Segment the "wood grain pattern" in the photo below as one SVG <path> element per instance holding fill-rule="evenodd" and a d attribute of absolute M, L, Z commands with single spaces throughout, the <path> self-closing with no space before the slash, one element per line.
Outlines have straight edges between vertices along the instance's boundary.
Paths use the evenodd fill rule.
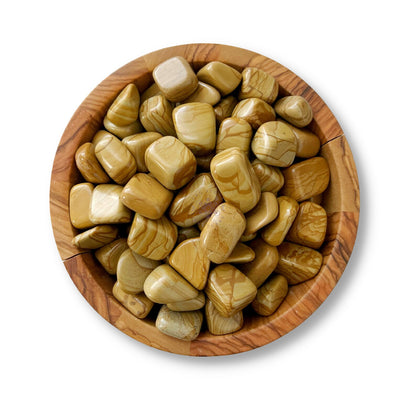
<path fill-rule="evenodd" d="M 81 293 L 95 310 L 114 326 L 133 338 L 152 347 L 179 354 L 199 356 L 226 355 L 251 350 L 275 340 L 292 330 L 310 316 L 328 296 L 341 276 L 351 254 L 357 231 L 359 215 L 359 189 L 357 173 L 348 143 L 336 119 L 323 101 L 312 88 L 288 69 L 272 60 L 254 52 L 239 48 L 215 44 L 191 44 L 172 47 L 150 53 L 129 63 L 115 72 L 98 85 L 83 102 L 70 121 L 59 144 L 52 170 L 50 192 L 50 208 L 53 231 L 60 255 L 71 278 Z M 71 244 L 71 240 L 78 231 L 71 226 L 68 213 L 69 192 L 72 185 L 83 180 L 75 166 L 74 157 L 75 151 L 81 144 L 91 140 L 94 135 L 102 126 L 102 121 L 112 101 L 128 83 L 133 82 L 141 93 L 153 83 L 151 72 L 155 66 L 167 59 L 179 55 L 185 57 L 196 71 L 208 62 L 216 60 L 226 63 L 239 70 L 249 66 L 259 68 L 275 77 L 279 83 L 279 95 L 301 95 L 310 103 L 314 113 L 314 118 L 310 126 L 321 142 L 321 155 L 329 162 L 331 179 L 328 189 L 324 194 L 322 204 L 328 212 L 328 229 L 322 249 L 323 257 L 323 266 L 317 276 L 310 280 L 290 288 L 288 295 L 277 311 L 267 318 L 246 314 L 243 329 L 231 334 L 214 336 L 204 329 L 196 340 L 182 341 L 165 335 L 155 328 L 154 321 L 158 308 L 156 304 L 148 319 L 139 319 L 135 317 L 115 300 L 111 290 L 115 281 L 101 266 L 91 253 L 78 249 Z"/>

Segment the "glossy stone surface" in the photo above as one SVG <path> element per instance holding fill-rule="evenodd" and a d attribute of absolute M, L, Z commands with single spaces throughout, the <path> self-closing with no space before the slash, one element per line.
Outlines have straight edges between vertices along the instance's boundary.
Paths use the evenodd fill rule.
<path fill-rule="evenodd" d="M 197 102 L 194 102 L 180 105 L 174 109 L 172 115 L 177 138 L 183 143 L 197 156 L 208 154 L 215 149 L 216 137 L 216 125 L 215 114 L 213 108 L 210 104 Z"/>
<path fill-rule="evenodd" d="M 317 249 L 321 246 L 325 238 L 327 226 L 327 215 L 325 209 L 319 205 L 309 201 L 305 201 L 300 204 L 298 213 L 286 237 L 287 240 L 302 245 Z"/>
<path fill-rule="evenodd" d="M 141 103 L 143 103 L 148 99 L 153 96 L 161 94 L 163 95 L 158 86 L 156 83 L 152 83 L 147 89 L 141 93 Z"/>
<path fill-rule="evenodd" d="M 160 265 L 159 261 L 152 260 L 139 255 L 132 250 L 128 248 L 120 255 L 117 265 L 116 274 L 118 283 L 123 290 L 128 293 L 138 293 L 143 291 L 144 283 L 145 279 L 154 269 Z"/>
<path fill-rule="evenodd" d="M 308 247 L 288 242 L 283 242 L 279 247 L 280 259 L 275 271 L 278 273 L 283 275 L 287 278 L 289 285 L 294 285 L 302 282 L 314 277 L 320 270 L 322 263 L 322 254 L 318 251 Z"/>
<path fill-rule="evenodd" d="M 203 308 L 205 304 L 205 296 L 203 292 L 200 292 L 197 297 L 194 298 L 189 300 L 182 301 L 171 303 L 169 303 L 166 305 L 170 310 L 175 311 L 185 312 L 186 311 L 193 311 L 198 310 Z"/>
<path fill-rule="evenodd" d="M 176 195 L 169 209 L 169 218 L 177 225 L 183 227 L 188 227 L 193 225 L 210 215 L 223 200 L 221 195 L 212 177 L 209 173 L 202 173 L 198 175 Z"/>
<path fill-rule="evenodd" d="M 279 168 L 268 165 L 262 162 L 258 159 L 255 159 L 251 164 L 256 175 L 260 183 L 262 193 L 263 192 L 271 192 L 275 195 L 283 186 L 284 182 L 284 178 Z"/>
<path fill-rule="evenodd" d="M 182 102 L 186 103 L 197 102 L 210 104 L 212 106 L 216 105 L 221 99 L 221 95 L 218 90 L 213 87 L 212 86 L 202 82 L 198 82 L 198 86 L 194 93 L 191 94 L 187 99 Z"/>
<path fill-rule="evenodd" d="M 275 78 L 266 72 L 258 68 L 252 67 L 246 67 L 242 72 L 242 81 L 238 98 L 241 100 L 249 98 L 258 98 L 263 100 L 269 104 L 272 104 L 276 100 L 279 90 L 279 86 Z"/>
<path fill-rule="evenodd" d="M 255 286 L 250 279 L 233 266 L 229 264 L 222 264 L 213 269 L 210 273 L 205 290 L 206 295 L 211 301 L 219 314 L 225 317 L 229 317 L 240 311 L 249 304 L 250 304 L 255 297 L 257 291 Z"/>
<path fill-rule="evenodd" d="M 235 263 L 242 264 L 250 262 L 255 259 L 255 252 L 251 248 L 244 244 L 240 242 L 238 242 L 230 255 L 225 261 L 225 263 Z"/>
<path fill-rule="evenodd" d="M 218 90 L 221 94 L 223 96 L 227 95 L 234 91 L 240 83 L 242 76 L 240 72 L 228 65 L 224 63 L 217 61 L 212 61 L 207 64 L 203 67 L 197 72 L 197 76 L 199 80 L 208 84 L 212 86 Z"/>
<path fill-rule="evenodd" d="M 106 183 L 110 181 L 110 178 L 101 166 L 95 154 L 94 150 L 94 146 L 91 142 L 87 142 L 80 146 L 77 150 L 75 154 L 75 159 L 76 165 L 78 169 L 86 181 L 95 184 Z"/>
<path fill-rule="evenodd" d="M 244 119 L 249 123 L 254 130 L 256 130 L 264 123 L 275 120 L 276 116 L 274 109 L 270 105 L 264 101 L 258 98 L 249 98 L 239 102 L 235 107 L 232 113 L 232 116 Z"/>
<path fill-rule="evenodd" d="M 144 156 L 145 156 L 145 152 L 148 146 L 158 139 L 162 137 L 161 133 L 155 132 L 144 132 L 125 137 L 122 142 L 128 149 L 135 159 L 137 167 L 137 172 L 147 172 L 148 170 L 146 166 Z"/>
<path fill-rule="evenodd" d="M 140 95 L 138 90 L 134 83 L 130 83 L 122 90 L 113 102 L 107 112 L 107 118 L 113 123 L 118 126 L 124 126 L 129 125 L 137 120 L 139 111 L 140 101 Z"/>
<path fill-rule="evenodd" d="M 99 225 L 89 229 L 77 235 L 73 238 L 72 243 L 77 247 L 83 249 L 96 249 L 101 247 L 107 244 L 116 239 L 118 232 L 118 227 L 111 225 Z"/>
<path fill-rule="evenodd" d="M 169 101 L 176 102 L 182 101 L 188 97 L 197 89 L 198 83 L 198 79 L 190 65 L 182 56 L 176 56 L 165 61 L 156 66 L 153 71 L 153 78 L 158 87 L 163 94 Z"/>
<path fill-rule="evenodd" d="M 161 260 L 168 256 L 172 250 L 176 242 L 177 236 L 177 227 L 164 216 L 157 220 L 152 220 L 144 217 L 136 213 L 134 217 L 128 237 L 128 244 L 131 249 L 140 255 L 153 260 Z"/>
<path fill-rule="evenodd" d="M 297 202 L 293 199 L 289 197 L 283 196 L 279 196 L 277 200 L 279 207 L 279 212 L 277 218 L 272 222 L 262 231 L 261 235 L 264 240 L 269 244 L 274 246 L 278 246 L 282 243 L 286 236 L 295 219 L 298 212 L 299 206 Z"/>
<path fill-rule="evenodd" d="M 312 121 L 313 117 L 313 113 L 309 103 L 301 96 L 295 96 L 293 95 L 291 96 L 284 97 L 276 101 L 274 108 L 277 114 L 284 119 L 296 127 L 302 128 L 308 125 Z"/>
<path fill-rule="evenodd" d="M 225 317 L 220 314 L 216 309 L 211 301 L 207 299 L 205 307 L 205 315 L 208 328 L 209 332 L 214 335 L 223 335 L 235 332 L 242 328 L 244 322 L 243 319 L 243 313 L 240 311 L 229 317 Z"/>
<path fill-rule="evenodd" d="M 186 341 L 192 341 L 199 335 L 203 319 L 203 315 L 201 311 L 178 312 L 170 310 L 166 305 L 163 305 L 158 314 L 156 321 L 156 328 L 166 335 Z"/>
<path fill-rule="evenodd" d="M 169 265 L 172 267 L 194 287 L 199 290 L 202 290 L 205 286 L 208 275 L 210 265 L 210 261 L 207 256 L 204 250 L 201 249 L 200 244 L 200 237 L 188 239 L 177 245 L 170 255 L 169 258 Z"/>
<path fill-rule="evenodd" d="M 111 184 L 100 184 L 95 187 L 92 193 L 89 210 L 89 217 L 92 223 L 97 224 L 116 224 L 129 223 L 132 218 L 132 212 L 122 203 L 120 198 L 123 188 L 121 185 Z"/>
<path fill-rule="evenodd" d="M 273 193 L 269 192 L 263 192 L 257 205 L 251 210 L 245 214 L 246 218 L 246 228 L 243 235 L 249 235 L 255 233 L 262 228 L 271 222 L 277 217 L 279 210 L 278 203 L 276 197 Z"/>
<path fill-rule="evenodd" d="M 170 190 L 176 190 L 187 184 L 193 177 L 196 171 L 196 159 L 192 152 L 180 141 L 174 137 L 170 136 L 166 136 L 157 140 L 148 146 L 145 153 L 145 162 L 148 169 L 160 183 Z"/>
<path fill-rule="evenodd" d="M 206 254 L 209 260 L 217 264 L 222 263 L 230 256 L 245 229 L 246 223 L 245 217 L 239 209 L 232 205 L 227 203 L 223 203 L 216 208 L 210 217 L 208 221 L 202 230 L 200 236 L 200 244 L 202 249 Z"/>
<path fill-rule="evenodd" d="M 198 291 L 170 266 L 166 264 L 162 264 L 153 270 L 147 277 L 144 283 L 144 291 L 147 297 L 156 303 L 164 304 L 178 302 L 196 298 L 198 295 Z"/>
<path fill-rule="evenodd" d="M 251 143 L 251 149 L 258 159 L 268 165 L 279 167 L 286 167 L 293 163 L 296 154 L 297 144 L 295 135 L 287 125 L 278 120 L 264 123 L 258 129 Z"/>
<path fill-rule="evenodd" d="M 239 268 L 253 283 L 256 287 L 260 287 L 263 283 L 271 274 L 277 266 L 279 259 L 279 253 L 277 248 L 266 243 L 260 238 L 256 238 L 248 243 L 249 247 L 253 249 L 255 253 L 255 257 L 253 261 L 239 266 Z"/>
<path fill-rule="evenodd" d="M 225 201 L 230 203 L 236 206 L 244 213 L 255 207 L 260 198 L 260 184 L 257 178 L 246 154 L 238 148 L 229 148 L 216 155 L 211 162 L 211 173 L 213 178 Z"/>
<path fill-rule="evenodd" d="M 292 131 L 296 138 L 297 145 L 296 156 L 302 158 L 309 158 L 313 157 L 317 155 L 320 149 L 320 141 L 319 137 L 306 128 L 301 129 L 294 126 L 284 121 L 280 121 L 286 124 Z"/>
<path fill-rule="evenodd" d="M 131 135 L 137 134 L 143 131 L 143 127 L 138 119 L 132 123 L 125 126 L 118 126 L 112 123 L 106 116 L 103 121 L 104 128 L 109 132 L 121 139 L 122 139 Z"/>
<path fill-rule="evenodd" d="M 218 153 L 226 149 L 233 147 L 239 147 L 242 151 L 248 155 L 250 148 L 250 144 L 253 132 L 251 127 L 249 123 L 245 120 L 234 117 L 230 117 L 223 120 L 219 127 L 218 132 L 216 146 L 216 152 Z"/>
<path fill-rule="evenodd" d="M 97 158 L 101 165 L 109 176 L 118 184 L 123 185 L 136 173 L 137 167 L 134 157 L 123 143 L 115 136 L 106 132 L 106 134 L 101 136 L 97 143 L 96 142 L 94 150 Z"/>
<path fill-rule="evenodd" d="M 330 178 L 330 173 L 327 161 L 323 157 L 317 156 L 292 165 L 289 167 L 282 170 L 285 182 L 281 192 L 282 195 L 286 195 L 300 202 L 322 193 L 328 186 Z"/>
<path fill-rule="evenodd" d="M 100 263 L 107 272 L 111 275 L 115 275 L 117 270 L 117 265 L 120 257 L 124 251 L 128 249 L 127 240 L 124 238 L 119 238 L 104 246 L 95 251 L 95 256 Z"/>
<path fill-rule="evenodd" d="M 121 287 L 117 281 L 113 287 L 113 294 L 116 299 L 128 310 L 136 317 L 142 319 L 148 315 L 152 308 L 154 304 L 151 300 L 146 297 L 144 293 L 134 294 L 128 293 L 124 291 Z"/>
<path fill-rule="evenodd" d="M 179 244 L 183 241 L 189 239 L 199 237 L 200 233 L 199 229 L 197 227 L 193 226 L 191 227 L 178 227 L 178 233 L 177 244 Z"/>
<path fill-rule="evenodd" d="M 274 313 L 278 308 L 283 301 L 286 296 L 288 292 L 288 286 L 287 279 L 282 275 L 277 274 L 272 276 L 258 289 L 256 297 L 252 303 L 252 306 L 256 313 L 263 316 L 268 316 Z"/>
<path fill-rule="evenodd" d="M 221 125 L 219 124 L 226 118 L 231 117 L 233 111 L 238 102 L 237 98 L 232 95 L 229 96 L 225 97 L 218 103 L 218 104 L 214 106 L 214 111 L 216 118 L 217 125 Z"/>
<path fill-rule="evenodd" d="M 161 218 L 167 209 L 173 197 L 173 192 L 167 189 L 155 179 L 149 175 L 144 173 L 135 174 L 124 187 L 120 197 L 123 204 L 130 209 L 147 218 L 155 220 Z"/>
<path fill-rule="evenodd" d="M 94 226 L 94 223 L 90 220 L 89 215 L 89 208 L 93 190 L 94 186 L 90 183 L 80 183 L 75 185 L 71 189 L 69 199 L 69 206 L 70 220 L 72 225 L 76 228 L 81 229 L 88 228 Z"/>
<path fill-rule="evenodd" d="M 173 105 L 164 96 L 159 94 L 152 97 L 143 102 L 140 108 L 140 121 L 144 128 L 149 132 L 157 132 L 164 136 L 167 135 L 175 135 L 175 130 L 172 118 Z"/>

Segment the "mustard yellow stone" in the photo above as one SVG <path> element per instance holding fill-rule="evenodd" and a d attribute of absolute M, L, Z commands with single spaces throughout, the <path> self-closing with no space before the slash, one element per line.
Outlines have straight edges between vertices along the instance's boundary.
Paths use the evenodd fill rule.
<path fill-rule="evenodd" d="M 236 206 L 244 213 L 255 207 L 260 198 L 260 184 L 246 154 L 241 149 L 234 147 L 225 150 L 217 154 L 211 161 L 211 173 L 213 178 L 225 201 Z"/>
<path fill-rule="evenodd" d="M 153 78 L 158 87 L 163 94 L 169 101 L 176 102 L 182 101 L 191 95 L 198 88 L 198 79 L 190 65 L 182 56 L 176 56 L 165 61 L 156 66 L 153 71 Z"/>
<path fill-rule="evenodd" d="M 277 217 L 279 210 L 278 203 L 276 197 L 273 193 L 269 192 L 263 192 L 257 205 L 251 210 L 245 214 L 246 218 L 246 228 L 243 235 L 249 235 L 255 233 L 262 228 L 271 222 Z"/>
<path fill-rule="evenodd" d="M 118 227 L 111 225 L 98 225 L 83 232 L 77 235 L 73 238 L 72 243 L 77 247 L 83 249 L 96 249 L 106 245 L 107 244 L 116 239 L 118 232 Z"/>
<path fill-rule="evenodd" d="M 104 128 L 109 132 L 121 139 L 122 139 L 131 135 L 137 134 L 143 131 L 143 127 L 138 119 L 132 123 L 125 126 L 118 126 L 113 123 L 106 116 L 103 121 Z"/>
<path fill-rule="evenodd" d="M 313 117 L 313 113 L 312 109 L 310 105 L 303 97 L 299 96 L 288 96 L 278 99 L 275 104 L 274 108 L 277 114 L 284 119 L 296 127 L 302 128 L 308 125 L 312 121 Z"/>
<path fill-rule="evenodd" d="M 237 263 L 241 264 L 251 262 L 255 257 L 255 252 L 251 248 L 244 244 L 240 242 L 238 242 L 230 255 L 225 261 L 225 263 Z"/>
<path fill-rule="evenodd" d="M 147 89 L 141 93 L 141 102 L 144 103 L 147 99 L 156 95 L 162 94 L 163 95 L 156 83 L 152 83 Z"/>
<path fill-rule="evenodd" d="M 203 67 L 197 72 L 197 76 L 199 80 L 208 84 L 216 88 L 220 92 L 222 96 L 228 95 L 237 88 L 241 81 L 242 77 L 241 73 L 227 64 L 217 61 L 212 61 L 207 64 Z"/>
<path fill-rule="evenodd" d="M 272 104 L 276 100 L 279 90 L 279 86 L 275 78 L 266 72 L 258 68 L 252 67 L 246 67 L 242 72 L 242 81 L 238 98 L 241 100 L 249 98 L 258 98 L 263 100 L 269 104 Z"/>
<path fill-rule="evenodd" d="M 200 244 L 202 249 L 206 254 L 209 260 L 215 263 L 223 263 L 231 254 L 238 242 L 245 229 L 246 223 L 245 217 L 239 209 L 232 205 L 227 203 L 223 203 L 218 206 L 212 214 L 206 224 L 203 228 L 200 235 Z"/>
<path fill-rule="evenodd" d="M 128 249 L 127 240 L 124 238 L 119 238 L 104 246 L 95 251 L 95 256 L 100 263 L 107 272 L 111 275 L 115 275 L 117 270 L 117 265 L 120 257 L 124 251 Z"/>
<path fill-rule="evenodd" d="M 145 153 L 145 162 L 148 169 L 153 176 L 163 185 L 168 189 L 173 190 L 179 189 L 185 185 L 194 177 L 196 170 L 196 159 L 192 152 L 179 140 L 171 136 L 166 136 L 157 140 L 148 146 Z"/>
<path fill-rule="evenodd" d="M 267 226 L 264 229 L 261 234 L 262 238 L 269 244 L 273 246 L 278 246 L 282 243 L 286 236 L 296 217 L 299 208 L 299 204 L 292 198 L 284 196 L 279 196 L 277 200 L 279 207 L 279 212 L 277 218 Z"/>
<path fill-rule="evenodd" d="M 231 117 L 233 111 L 238 102 L 237 98 L 233 95 L 229 95 L 229 96 L 223 98 L 218 104 L 214 106 L 214 111 L 216 118 L 217 126 L 219 126 L 222 121 L 226 118 Z"/>
<path fill-rule="evenodd" d="M 173 192 L 167 189 L 155 179 L 149 175 L 144 173 L 138 173 L 130 179 L 128 183 L 124 187 L 120 197 L 123 204 L 130 209 L 147 218 L 154 219 L 160 219 L 167 209 L 173 197 Z"/>
<path fill-rule="evenodd" d="M 277 274 L 270 277 L 257 291 L 256 297 L 252 303 L 252 306 L 256 313 L 263 316 L 269 316 L 275 312 L 278 308 L 285 298 L 288 292 L 288 286 L 287 279 L 282 275 Z"/>
<path fill-rule="evenodd" d="M 154 269 L 160 265 L 159 261 L 152 260 L 139 255 L 127 247 L 127 248 L 120 256 L 118 261 L 116 270 L 117 280 L 121 288 L 128 293 L 138 293 L 143 291 L 144 283 L 147 277 Z"/>
<path fill-rule="evenodd" d="M 301 129 L 294 126 L 282 120 L 281 122 L 286 124 L 292 131 L 296 138 L 297 145 L 296 156 L 302 158 L 309 158 L 313 157 L 317 155 L 320 149 L 320 140 L 318 136 L 306 128 Z"/>
<path fill-rule="evenodd" d="M 251 127 L 249 123 L 242 119 L 234 117 L 230 117 L 225 119 L 224 119 L 220 125 L 217 136 L 216 151 L 218 153 L 226 149 L 233 147 L 237 147 L 241 149 L 244 153 L 248 154 L 250 149 L 250 144 L 253 132 Z"/>
<path fill-rule="evenodd" d="M 89 215 L 89 208 L 93 190 L 94 186 L 90 183 L 80 183 L 75 185 L 71 188 L 69 200 L 69 207 L 70 219 L 71 223 L 74 227 L 79 229 L 88 228 L 94 226 L 94 223 L 90 220 Z"/>
<path fill-rule="evenodd" d="M 162 264 L 153 270 L 147 277 L 144 283 L 144 291 L 147 297 L 156 303 L 165 304 L 178 302 L 193 299 L 198 296 L 198 291 L 170 266 L 166 264 Z"/>
<path fill-rule="evenodd" d="M 146 297 L 144 293 L 133 294 L 125 292 L 117 281 L 113 287 L 113 294 L 116 299 L 130 312 L 137 318 L 144 319 L 148 315 L 152 308 L 154 304 L 151 300 Z"/>
<path fill-rule="evenodd" d="M 175 269 L 175 270 L 198 290 L 202 290 L 205 286 L 209 271 L 210 261 L 205 253 L 200 246 L 200 237 L 196 238 L 188 239 L 177 245 L 170 255 L 169 258 L 169 265 Z"/>
<path fill-rule="evenodd" d="M 205 155 L 211 152 L 215 149 L 216 139 L 216 125 L 215 114 L 213 108 L 210 104 L 197 102 L 193 102 L 180 105 L 174 109 L 172 115 L 177 138 L 183 143 L 197 156 Z"/>
<path fill-rule="evenodd" d="M 168 303 L 166 306 L 172 311 L 184 312 L 187 311 L 195 311 L 203 308 L 205 304 L 205 296 L 203 292 L 200 292 L 196 298 L 191 299 L 183 301 Z"/>
<path fill-rule="evenodd" d="M 197 338 L 200 332 L 203 320 L 203 315 L 201 311 L 197 310 L 198 311 L 179 312 L 170 310 L 166 305 L 163 305 L 158 314 L 156 321 L 156 328 L 166 335 L 186 341 L 191 341 Z"/>
<path fill-rule="evenodd" d="M 157 220 L 152 220 L 144 217 L 136 213 L 131 226 L 127 241 L 130 248 L 135 252 L 140 255 L 153 260 L 161 260 L 168 256 L 175 245 L 177 238 L 177 227 L 164 216 Z"/>
<path fill-rule="evenodd" d="M 279 168 L 265 164 L 258 159 L 255 159 L 252 163 L 253 169 L 260 183 L 262 193 L 263 192 L 271 192 L 275 194 L 283 187 L 284 183 L 284 178 L 282 173 Z"/>
<path fill-rule="evenodd" d="M 141 123 L 147 132 L 157 132 L 163 135 L 175 135 L 175 130 L 172 118 L 173 105 L 162 95 L 159 94 L 152 97 L 143 102 L 141 106 L 139 115 Z"/>
<path fill-rule="evenodd" d="M 276 117 L 276 114 L 274 110 L 269 104 L 262 100 L 258 98 L 249 98 L 239 102 L 235 107 L 232 113 L 232 117 L 242 118 L 249 123 L 254 130 L 256 130 L 263 124 L 269 121 L 274 121 Z"/>
<path fill-rule="evenodd" d="M 96 184 L 103 183 L 107 183 L 111 180 L 107 174 L 101 166 L 95 154 L 94 150 L 94 146 L 91 142 L 87 142 L 80 146 L 77 150 L 75 154 L 75 159 L 76 165 L 78 169 L 86 181 L 92 183 Z"/>
<path fill-rule="evenodd" d="M 118 126 L 125 126 L 130 124 L 137 120 L 139 111 L 140 101 L 140 95 L 138 90 L 134 83 L 130 83 L 121 91 L 114 101 L 110 107 L 107 112 L 107 118 L 113 123 Z"/>
<path fill-rule="evenodd" d="M 259 127 L 251 143 L 251 149 L 258 159 L 269 165 L 280 167 L 286 167 L 292 164 L 296 155 L 297 145 L 296 137 L 290 128 L 285 124 L 280 121 L 271 121 L 263 124 Z"/>
<path fill-rule="evenodd" d="M 257 290 L 252 281 L 236 268 L 229 264 L 222 264 L 213 269 L 210 273 L 205 290 L 206 294 L 219 314 L 225 317 L 230 317 L 237 313 L 252 302 L 256 295 Z"/>
<path fill-rule="evenodd" d="M 211 86 L 207 84 L 202 82 L 198 82 L 198 86 L 194 93 L 191 94 L 187 99 L 182 102 L 186 103 L 197 102 L 210 104 L 212 106 L 216 105 L 221 99 L 221 95 L 218 90 Z"/>

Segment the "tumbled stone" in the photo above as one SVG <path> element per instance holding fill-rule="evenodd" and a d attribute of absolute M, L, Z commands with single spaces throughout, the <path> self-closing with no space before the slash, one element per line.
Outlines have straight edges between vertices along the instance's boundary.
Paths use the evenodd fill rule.
<path fill-rule="evenodd" d="M 117 265 L 120 257 L 124 251 L 128 249 L 127 241 L 124 237 L 119 239 L 115 240 L 108 244 L 96 250 L 94 254 L 97 259 L 106 271 L 111 275 L 115 275 L 117 270 Z"/>
<path fill-rule="evenodd" d="M 178 233 L 177 244 L 179 244 L 183 241 L 189 239 L 199 237 L 200 233 L 200 232 L 197 227 L 193 226 L 189 227 L 178 227 Z"/>
<path fill-rule="evenodd" d="M 79 229 L 88 228 L 94 226 L 94 223 L 90 220 L 89 215 L 89 208 L 93 190 L 94 186 L 90 183 L 80 183 L 75 185 L 71 188 L 69 200 L 69 207 L 70 219 L 71 223 L 74 227 Z"/>
<path fill-rule="evenodd" d="M 77 247 L 83 249 L 96 249 L 101 247 L 107 244 L 116 239 L 118 232 L 117 227 L 112 225 L 99 225 L 89 229 L 77 235 L 73 238 L 72 243 Z"/>
<path fill-rule="evenodd" d="M 253 132 L 251 127 L 249 123 L 245 120 L 234 117 L 230 117 L 225 119 L 224 119 L 220 125 L 217 136 L 216 151 L 218 153 L 226 149 L 233 147 L 237 147 L 241 149 L 244 153 L 248 154 L 250 149 L 250 144 Z"/>
<path fill-rule="evenodd" d="M 172 117 L 173 105 L 162 95 L 156 95 L 143 102 L 140 108 L 140 112 L 139 114 L 141 123 L 147 132 L 157 132 L 164 136 L 167 135 L 176 135 Z"/>
<path fill-rule="evenodd" d="M 246 67 L 242 72 L 242 81 L 238 98 L 241 100 L 249 98 L 258 98 L 263 100 L 269 104 L 272 104 L 276 100 L 279 90 L 279 86 L 275 78 L 266 72 L 258 68 L 252 67 Z"/>
<path fill-rule="evenodd" d="M 113 294 L 116 299 L 128 310 L 136 317 L 142 319 L 148 315 L 152 308 L 154 304 L 150 299 L 148 299 L 144 293 L 133 294 L 125 292 L 121 287 L 117 281 L 113 287 Z"/>
<path fill-rule="evenodd" d="M 143 127 L 138 119 L 130 124 L 123 126 L 119 126 L 113 123 L 106 116 L 103 121 L 104 128 L 109 132 L 121 139 L 122 139 L 131 135 L 137 134 L 143 131 Z"/>
<path fill-rule="evenodd" d="M 312 121 L 313 117 L 313 112 L 311 106 L 303 97 L 294 95 L 281 98 L 275 102 L 274 108 L 277 114 L 284 119 L 295 126 L 301 128 L 306 126 Z"/>
<path fill-rule="evenodd" d="M 198 310 L 203 308 L 205 304 L 205 296 L 203 292 L 200 292 L 197 297 L 188 300 L 171 303 L 168 303 L 167 306 L 170 310 L 174 311 L 178 311 L 182 312 L 187 311 L 193 311 Z"/>
<path fill-rule="evenodd" d="M 225 97 L 218 103 L 218 104 L 214 106 L 214 111 L 216 118 L 217 125 L 221 125 L 219 124 L 226 118 L 231 117 L 233 111 L 238 102 L 237 98 L 232 95 L 229 96 Z"/>
<path fill-rule="evenodd" d="M 241 264 L 251 262 L 255 257 L 255 252 L 251 248 L 244 244 L 240 242 L 238 242 L 230 255 L 225 261 L 227 263 L 237 263 Z"/>
<path fill-rule="evenodd" d="M 277 217 L 279 210 L 278 203 L 276 197 L 273 193 L 269 192 L 263 192 L 257 205 L 251 210 L 245 214 L 246 218 L 246 228 L 243 235 L 249 235 L 255 233 L 262 228 L 271 222 Z"/>
<path fill-rule="evenodd" d="M 240 72 L 228 65 L 222 62 L 216 61 L 212 61 L 205 65 L 197 72 L 197 76 L 199 80 L 208 84 L 216 88 L 221 94 L 223 96 L 227 95 L 234 91 L 240 83 L 242 76 Z"/>
<path fill-rule="evenodd" d="M 256 130 L 263 124 L 267 122 L 275 120 L 276 114 L 273 108 L 269 104 L 262 100 L 258 98 L 249 98 L 239 102 L 235 107 L 232 113 L 232 117 L 242 118 L 249 123 L 254 130 Z"/>
<path fill-rule="evenodd" d="M 205 307 L 205 312 L 206 320 L 209 332 L 214 335 L 223 335 L 235 332 L 242 328 L 243 324 L 243 315 L 242 311 L 237 312 L 229 317 L 225 317 L 220 314 L 216 309 L 211 301 L 207 299 Z"/>
<path fill-rule="evenodd" d="M 260 183 L 262 192 L 271 192 L 275 194 L 283 187 L 284 182 L 284 178 L 279 168 L 268 165 L 262 162 L 258 159 L 255 159 L 252 163 L 253 169 Z"/>
<path fill-rule="evenodd" d="M 198 82 L 198 86 L 194 93 L 191 94 L 188 98 L 183 101 L 183 103 L 199 102 L 203 103 L 207 103 L 213 106 L 217 104 L 221 100 L 221 95 L 218 90 L 211 86 L 203 82 Z"/>
<path fill-rule="evenodd" d="M 95 154 L 94 150 L 94 146 L 91 142 L 87 142 L 80 146 L 77 150 L 75 154 L 75 159 L 76 165 L 78 169 L 86 181 L 96 184 L 107 183 L 111 180 L 107 174 L 101 166 Z"/>
<path fill-rule="evenodd" d="M 107 112 L 107 118 L 113 123 L 118 126 L 125 126 L 130 124 L 137 120 L 139 111 L 140 101 L 140 95 L 138 90 L 134 83 L 130 83 L 122 90 L 113 102 Z"/>
<path fill-rule="evenodd" d="M 296 138 L 297 145 L 296 156 L 302 158 L 309 158 L 313 157 L 317 155 L 320 149 L 320 141 L 319 137 L 306 128 L 301 129 L 294 126 L 282 120 L 281 122 L 286 124 L 292 131 Z"/>
<path fill-rule="evenodd" d="M 256 297 L 252 303 L 252 306 L 256 313 L 263 316 L 269 316 L 275 312 L 283 301 L 286 296 L 288 292 L 288 286 L 287 279 L 282 275 L 277 274 L 270 277 L 257 291 Z"/>

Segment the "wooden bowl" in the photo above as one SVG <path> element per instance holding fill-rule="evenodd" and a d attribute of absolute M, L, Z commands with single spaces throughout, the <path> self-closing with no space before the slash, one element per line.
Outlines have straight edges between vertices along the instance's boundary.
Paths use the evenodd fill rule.
<path fill-rule="evenodd" d="M 61 257 L 71 278 L 84 297 L 97 312 L 116 327 L 133 338 L 150 346 L 173 353 L 197 356 L 209 356 L 233 354 L 257 348 L 277 339 L 290 331 L 307 319 L 327 297 L 341 276 L 351 254 L 356 237 L 359 215 L 359 187 L 356 169 L 348 143 L 335 117 L 314 90 L 295 74 L 277 62 L 251 51 L 235 47 L 215 44 L 188 44 L 159 50 L 134 60 L 113 73 L 95 88 L 76 111 L 65 130 L 56 153 L 51 177 L 50 196 L 50 211 L 55 240 Z M 72 186 L 83 180 L 75 165 L 74 154 L 80 145 L 90 140 L 102 126 L 102 121 L 110 104 L 125 85 L 134 82 L 142 93 L 152 82 L 152 71 L 156 65 L 173 56 L 184 56 L 196 70 L 208 62 L 218 60 L 226 63 L 241 71 L 244 67 L 253 66 L 260 68 L 272 75 L 278 80 L 280 87 L 279 95 L 301 95 L 311 104 L 315 116 L 309 127 L 321 140 L 321 154 L 328 162 L 331 174 L 330 185 L 324 195 L 322 204 L 328 213 L 328 231 L 321 251 L 324 257 L 322 269 L 315 278 L 291 287 L 285 300 L 276 312 L 269 317 L 245 316 L 245 323 L 242 329 L 235 333 L 222 336 L 215 336 L 204 330 L 195 341 L 183 341 L 164 335 L 156 328 L 152 319 L 139 320 L 125 309 L 112 295 L 112 289 L 115 279 L 105 272 L 92 253 L 78 249 L 70 243 L 78 231 L 72 227 L 69 217 L 69 193 Z"/>

